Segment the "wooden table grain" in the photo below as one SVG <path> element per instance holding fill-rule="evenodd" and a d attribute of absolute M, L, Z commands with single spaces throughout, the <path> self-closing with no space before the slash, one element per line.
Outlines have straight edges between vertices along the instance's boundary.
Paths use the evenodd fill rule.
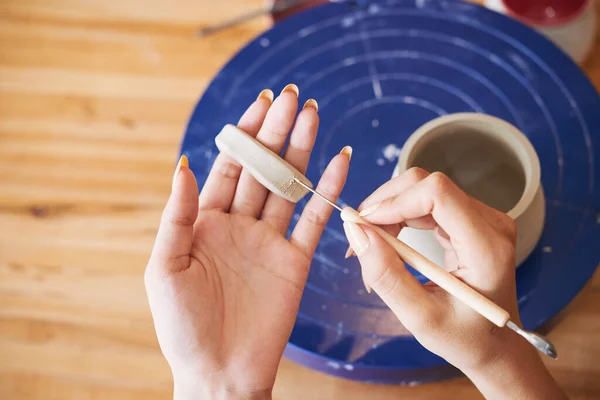
<path fill-rule="evenodd" d="M 234 10 L 240 13 L 261 5 L 261 0 L 119 0 L 5 0 L 0 3 L 0 399 L 170 399 L 172 384 L 169 369 L 159 350 L 145 296 L 142 275 L 153 242 L 162 208 L 168 195 L 179 142 L 195 102 L 219 68 L 245 43 L 271 23 L 264 17 L 201 41 L 194 37 L 196 27 L 223 20 Z M 552 373 L 574 399 L 600 399 L 600 274 L 597 274 L 550 336 L 562 351 L 559 361 L 547 363 Z M 467 379 L 412 387 L 368 385 L 330 377 L 282 360 L 274 394 L 275 399 L 480 399 L 480 395 Z M 600 41 L 596 42 L 597 50 L 583 67 L 596 85 L 600 87 Z"/>

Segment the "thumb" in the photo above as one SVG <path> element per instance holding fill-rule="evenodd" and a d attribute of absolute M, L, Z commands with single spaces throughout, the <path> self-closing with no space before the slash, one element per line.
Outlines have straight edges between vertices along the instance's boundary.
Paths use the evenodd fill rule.
<path fill-rule="evenodd" d="M 195 177 L 189 166 L 187 157 L 182 155 L 176 168 L 173 180 L 172 191 L 166 206 L 163 212 L 160 225 L 152 253 L 149 265 L 153 265 L 157 268 L 164 268 L 166 273 L 186 269 L 189 265 L 189 255 L 191 250 L 193 237 L 193 226 L 198 214 L 198 185 Z"/>
<path fill-rule="evenodd" d="M 350 222 L 344 222 L 344 229 L 351 246 L 357 254 L 362 268 L 363 279 L 381 298 L 390 308 L 406 328 L 412 332 L 419 331 L 424 322 L 430 321 L 437 313 L 437 305 L 433 297 L 407 269 L 395 250 L 373 230 L 366 226 Z"/>

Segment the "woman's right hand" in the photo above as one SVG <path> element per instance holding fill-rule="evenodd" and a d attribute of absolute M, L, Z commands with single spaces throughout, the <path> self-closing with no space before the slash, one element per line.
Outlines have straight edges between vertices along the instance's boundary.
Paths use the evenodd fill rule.
<path fill-rule="evenodd" d="M 469 376 L 487 398 L 563 399 L 563 395 L 546 370 L 535 349 L 511 330 L 499 328 L 445 291 L 432 283 L 422 285 L 407 269 L 395 251 L 376 232 L 365 226 L 346 222 L 344 227 L 351 246 L 359 258 L 365 282 L 382 298 L 403 324 L 424 347 L 442 357 Z M 405 226 L 421 229 L 433 229 L 436 237 L 445 250 L 445 269 L 509 312 L 512 321 L 520 325 L 516 293 L 515 260 L 516 225 L 511 218 L 471 197 L 464 192 L 442 173 L 430 173 L 414 167 L 383 185 L 364 201 L 359 208 L 364 219 L 372 223 L 386 226 L 386 230 L 395 235 Z"/>

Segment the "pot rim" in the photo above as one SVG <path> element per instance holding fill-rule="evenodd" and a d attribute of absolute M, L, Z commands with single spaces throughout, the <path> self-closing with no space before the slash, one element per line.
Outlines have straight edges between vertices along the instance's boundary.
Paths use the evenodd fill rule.
<path fill-rule="evenodd" d="M 426 137 L 436 132 L 439 127 L 458 125 L 475 127 L 481 129 L 482 125 L 496 127 L 496 129 L 487 129 L 485 132 L 506 144 L 517 157 L 525 174 L 525 186 L 519 200 L 507 214 L 515 220 L 525 213 L 531 204 L 541 185 L 541 170 L 538 156 L 532 144 L 522 132 L 511 124 L 499 118 L 480 113 L 458 113 L 441 116 L 430 121 L 419 128 L 409 137 L 402 148 L 397 167 L 398 172 L 407 170 L 414 155 L 415 147 L 424 141 Z"/>

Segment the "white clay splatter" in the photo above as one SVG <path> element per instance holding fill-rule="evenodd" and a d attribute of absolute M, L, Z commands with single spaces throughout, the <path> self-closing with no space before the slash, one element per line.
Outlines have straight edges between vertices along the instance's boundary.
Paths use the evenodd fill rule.
<path fill-rule="evenodd" d="M 371 122 L 371 124 L 373 128 L 377 128 L 379 125 L 379 120 L 375 119 L 374 118 Z"/>
<path fill-rule="evenodd" d="M 321 308 L 324 312 L 327 308 L 328 307 L 324 304 L 323 305 L 322 303 Z"/>
<path fill-rule="evenodd" d="M 353 17 L 344 17 L 341 23 L 342 27 L 346 28 L 350 27 L 354 25 L 355 21 Z"/>
<path fill-rule="evenodd" d="M 371 14 L 376 14 L 380 11 L 380 7 L 376 4 L 371 4 L 368 8 L 368 12 Z"/>
<path fill-rule="evenodd" d="M 468 43 L 468 42 L 460 38 L 458 38 L 454 37 L 450 39 L 452 43 L 458 45 L 456 46 L 464 47 L 469 44 Z"/>
<path fill-rule="evenodd" d="M 381 85 L 379 80 L 375 78 L 374 77 L 372 84 L 373 84 L 373 88 L 374 94 L 377 99 L 381 99 L 383 96 Z"/>
<path fill-rule="evenodd" d="M 341 321 L 337 323 L 337 339 L 341 338 L 343 334 L 343 321 L 342 323 Z"/>
<path fill-rule="evenodd" d="M 269 47 L 270 45 L 270 40 L 267 38 L 262 38 L 261 40 L 260 38 L 259 44 L 264 48 Z"/>
<path fill-rule="evenodd" d="M 365 293 L 363 289 L 358 289 L 357 292 L 358 295 L 363 295 Z"/>
<path fill-rule="evenodd" d="M 510 51 L 507 55 L 508 57 L 524 75 L 527 79 L 531 80 L 532 79 L 534 74 L 533 73 L 529 65 L 526 60 L 525 60 L 519 55 L 515 53 L 511 52 Z"/>
<path fill-rule="evenodd" d="M 326 365 L 332 368 L 337 370 L 341 368 L 341 365 L 339 363 L 332 361 L 328 361 Z"/>
<path fill-rule="evenodd" d="M 502 62 L 501 58 L 494 54 L 490 54 L 488 57 L 488 59 L 496 64 L 500 64 Z"/>
<path fill-rule="evenodd" d="M 344 369 L 349 370 L 347 371 L 351 371 L 354 370 L 354 366 L 351 364 L 345 364 L 344 367 Z"/>
<path fill-rule="evenodd" d="M 384 166 L 385 162 L 386 161 L 382 158 L 378 158 L 376 162 L 378 164 L 376 165 L 383 166 Z"/>
<path fill-rule="evenodd" d="M 351 57 L 347 57 L 349 58 L 345 58 L 342 63 L 343 63 L 344 67 L 345 66 L 353 65 L 356 61 L 355 58 Z"/>
<path fill-rule="evenodd" d="M 394 144 L 390 144 L 385 147 L 383 151 L 383 155 L 388 161 L 392 162 L 395 160 L 399 157 L 401 152 L 401 148 L 400 148 Z"/>
<path fill-rule="evenodd" d="M 298 32 L 298 36 L 301 37 L 305 37 L 309 35 L 316 31 L 316 27 L 314 25 L 302 29 Z"/>
<path fill-rule="evenodd" d="M 349 273 L 349 269 L 348 268 L 344 268 L 343 271 L 344 274 L 348 274 Z"/>
<path fill-rule="evenodd" d="M 550 246 L 544 246 L 542 250 L 545 253 L 552 253 L 552 247 Z"/>

